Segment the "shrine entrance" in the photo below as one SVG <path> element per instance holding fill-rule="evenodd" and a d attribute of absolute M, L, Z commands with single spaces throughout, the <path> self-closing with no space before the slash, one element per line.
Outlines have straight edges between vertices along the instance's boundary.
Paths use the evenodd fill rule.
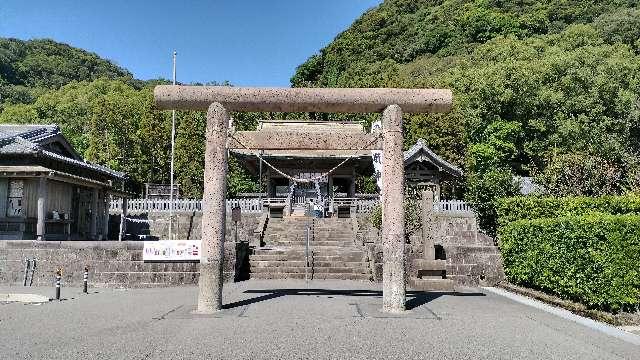
<path fill-rule="evenodd" d="M 202 254 L 200 264 L 199 290 L 197 313 L 212 313 L 222 309 L 223 269 L 226 207 L 225 202 L 227 171 L 227 149 L 242 149 L 257 152 L 268 150 L 332 150 L 345 151 L 382 150 L 383 167 L 382 176 L 382 208 L 383 212 L 382 231 L 383 253 L 383 312 L 401 312 L 405 310 L 406 294 L 404 207 L 404 169 L 402 125 L 403 113 L 445 112 L 450 110 L 452 103 L 452 93 L 448 90 L 426 89 L 370 89 L 252 88 L 160 85 L 154 91 L 156 106 L 160 109 L 193 110 L 207 110 L 202 229 Z M 382 131 L 374 133 L 349 134 L 329 131 L 236 131 L 230 127 L 230 111 L 267 112 L 382 113 Z M 306 177 L 293 177 L 270 164 L 268 160 L 261 158 L 264 163 L 280 175 L 298 184 L 316 184 L 346 162 L 348 158 L 326 173 Z"/>

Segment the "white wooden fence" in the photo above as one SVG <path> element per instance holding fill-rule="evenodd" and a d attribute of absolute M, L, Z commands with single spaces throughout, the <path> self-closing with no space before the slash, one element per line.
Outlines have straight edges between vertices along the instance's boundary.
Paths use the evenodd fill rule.
<path fill-rule="evenodd" d="M 231 212 L 232 209 L 236 207 L 240 207 L 242 213 L 258 213 L 262 212 L 262 204 L 260 199 L 252 198 L 248 198 L 244 199 L 227 199 L 226 208 L 227 212 Z"/>
<path fill-rule="evenodd" d="M 465 202 L 461 200 L 442 200 L 437 203 L 434 203 L 434 211 L 442 212 L 455 213 L 472 213 L 473 211 L 470 205 Z"/>
<path fill-rule="evenodd" d="M 170 212 L 170 201 L 165 199 L 159 200 L 137 199 L 130 199 L 127 203 L 127 212 Z M 262 211 L 262 207 L 259 199 L 227 199 L 226 209 L 229 213 L 233 207 L 240 206 L 242 213 L 258 213 Z M 202 211 L 202 201 L 191 199 L 174 199 L 173 211 L 178 212 L 197 212 Z M 122 206 L 122 199 L 111 200 L 110 206 L 110 210 L 115 212 L 121 210 Z"/>
<path fill-rule="evenodd" d="M 356 202 L 356 209 L 357 213 L 371 213 L 376 206 L 380 203 L 378 199 L 358 199 Z"/>
<path fill-rule="evenodd" d="M 263 209 L 263 203 L 266 204 L 286 203 L 286 198 L 261 199 L 255 198 L 243 198 L 241 199 L 227 199 L 226 209 L 229 213 L 233 207 L 240 206 L 242 213 L 260 213 Z M 129 199 L 127 208 L 128 212 L 170 212 L 170 200 Z M 453 213 L 471 213 L 473 211 L 470 205 L 461 200 L 444 200 L 434 204 L 434 211 Z M 357 213 L 370 213 L 379 203 L 379 199 L 335 198 L 333 202 L 342 204 L 347 202 L 355 204 Z M 202 211 L 202 201 L 191 199 L 175 199 L 173 210 L 176 212 L 197 212 Z M 109 209 L 115 212 L 120 211 L 122 207 L 122 199 L 111 200 Z"/>

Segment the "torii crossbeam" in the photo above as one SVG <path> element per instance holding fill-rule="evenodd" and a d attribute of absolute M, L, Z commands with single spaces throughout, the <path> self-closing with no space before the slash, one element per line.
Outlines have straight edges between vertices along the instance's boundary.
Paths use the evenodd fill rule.
<path fill-rule="evenodd" d="M 382 205 L 383 215 L 382 232 L 383 254 L 383 312 L 401 312 L 405 310 L 406 295 L 404 207 L 404 174 L 402 122 L 403 113 L 448 112 L 452 105 L 452 91 L 439 89 L 388 89 L 384 88 L 366 89 L 302 88 L 253 88 L 210 86 L 190 86 L 160 85 L 153 90 L 157 109 L 194 110 L 207 110 L 202 229 L 202 252 L 200 264 L 199 291 L 197 313 L 212 313 L 222 309 L 223 263 L 225 235 L 227 158 L 227 147 L 236 148 L 240 146 L 236 140 L 228 139 L 229 111 L 270 112 L 382 113 L 383 124 L 382 141 L 376 141 L 375 137 L 369 134 L 358 136 L 330 133 L 295 132 L 288 135 L 249 131 L 236 133 L 234 137 L 251 149 L 334 150 L 353 150 L 362 149 L 383 150 L 383 184 Z"/>

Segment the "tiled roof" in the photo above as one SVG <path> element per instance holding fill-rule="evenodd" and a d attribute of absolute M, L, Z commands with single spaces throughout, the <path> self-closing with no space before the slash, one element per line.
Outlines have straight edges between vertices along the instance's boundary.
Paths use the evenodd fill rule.
<path fill-rule="evenodd" d="M 425 140 L 419 139 L 411 148 L 404 152 L 404 157 L 405 165 L 423 151 L 427 158 L 435 165 L 442 170 L 444 170 L 450 174 L 457 177 L 462 175 L 463 171 L 459 168 L 443 159 L 433 152 L 427 145 Z"/>
<path fill-rule="evenodd" d="M 11 138 L 19 136 L 25 140 L 36 141 L 60 134 L 60 131 L 58 125 L 0 125 L 0 139 Z"/>
<path fill-rule="evenodd" d="M 66 156 L 45 149 L 40 145 L 47 139 L 57 136 L 63 137 L 57 125 L 0 125 L 0 155 L 41 155 L 59 161 L 96 171 L 121 179 L 127 178 L 126 174 L 96 164 Z"/>

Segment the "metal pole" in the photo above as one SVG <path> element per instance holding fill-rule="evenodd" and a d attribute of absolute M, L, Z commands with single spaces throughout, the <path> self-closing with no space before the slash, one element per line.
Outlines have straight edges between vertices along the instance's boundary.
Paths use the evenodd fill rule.
<path fill-rule="evenodd" d="M 264 151 L 262 149 L 260 152 L 261 155 L 259 159 L 259 189 L 258 187 L 259 195 L 259 201 L 261 205 L 262 203 L 262 156 L 264 153 Z M 268 193 L 267 196 L 268 197 L 269 197 Z"/>
<path fill-rule="evenodd" d="M 31 268 L 31 261 L 29 258 L 25 258 L 25 266 L 24 277 L 23 286 L 25 286 L 27 285 L 28 275 Z"/>
<path fill-rule="evenodd" d="M 83 293 L 87 294 L 88 292 L 88 268 L 86 265 L 84 269 L 83 282 Z"/>
<path fill-rule="evenodd" d="M 60 290 L 61 284 L 61 271 L 59 268 L 56 272 L 56 278 L 55 289 L 56 287 L 55 298 L 56 300 L 60 300 L 61 292 L 61 288 Z"/>
<path fill-rule="evenodd" d="M 309 236 L 310 230 L 308 224 L 305 230 L 305 239 L 306 237 L 305 246 L 305 281 L 308 281 L 308 277 L 309 259 Z"/>
<path fill-rule="evenodd" d="M 173 239 L 173 231 L 172 227 L 173 219 L 173 208 L 174 176 L 174 160 L 175 138 L 175 122 L 176 114 L 175 110 L 172 110 L 172 120 L 171 143 L 171 152 L 170 175 L 170 206 L 169 213 L 170 211 L 169 222 L 169 240 Z M 173 53 L 173 85 L 176 85 L 176 57 L 177 53 L 175 50 Z"/>
<path fill-rule="evenodd" d="M 33 282 L 33 278 L 35 271 L 37 263 L 37 258 L 33 258 L 31 261 L 31 267 L 29 281 L 29 286 L 32 286 Z"/>

